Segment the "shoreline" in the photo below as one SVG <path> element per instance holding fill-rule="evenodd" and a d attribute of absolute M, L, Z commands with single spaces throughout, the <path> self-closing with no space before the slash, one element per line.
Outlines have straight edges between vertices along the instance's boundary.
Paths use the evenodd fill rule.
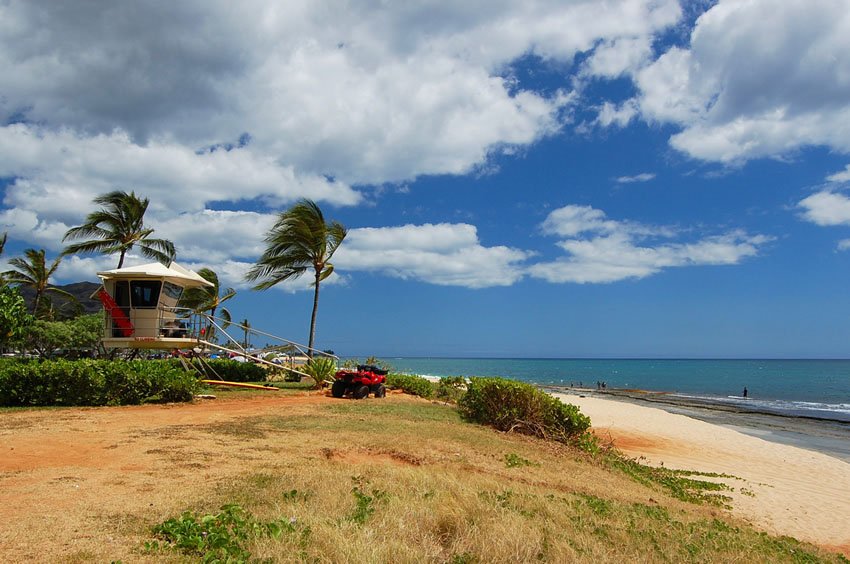
<path fill-rule="evenodd" d="M 850 423 L 833 419 L 771 413 L 725 404 L 714 403 L 709 399 L 677 396 L 669 393 L 638 390 L 570 388 L 543 386 L 544 390 L 550 393 L 579 397 L 583 396 L 652 407 L 674 414 L 684 415 L 702 421 L 730 429 L 775 443 L 797 447 L 829 455 L 850 464 Z"/>
<path fill-rule="evenodd" d="M 650 465 L 706 473 L 705 480 L 723 482 L 729 489 L 724 492 L 730 496 L 732 514 L 767 532 L 795 537 L 850 556 L 850 522 L 836 516 L 850 514 L 850 462 L 832 452 L 821 452 L 812 446 L 810 437 L 829 432 L 829 426 L 817 421 L 796 421 L 792 418 L 759 414 L 744 414 L 707 408 L 650 401 L 631 390 L 625 394 L 598 393 L 594 390 L 555 391 L 548 387 L 553 396 L 576 406 L 591 419 L 593 432 L 629 457 L 639 459 Z M 803 434 L 804 445 L 782 443 L 779 436 L 784 433 Z M 840 440 L 828 436 L 826 444 Z"/>

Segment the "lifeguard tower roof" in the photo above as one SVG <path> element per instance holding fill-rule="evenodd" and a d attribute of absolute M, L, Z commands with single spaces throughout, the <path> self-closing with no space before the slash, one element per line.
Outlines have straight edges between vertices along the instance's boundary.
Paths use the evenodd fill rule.
<path fill-rule="evenodd" d="M 166 266 L 158 262 L 98 272 L 97 275 L 104 280 L 132 278 L 160 278 L 184 287 L 195 287 L 200 286 L 213 287 L 214 285 L 196 273 L 174 262 L 170 266 Z"/>

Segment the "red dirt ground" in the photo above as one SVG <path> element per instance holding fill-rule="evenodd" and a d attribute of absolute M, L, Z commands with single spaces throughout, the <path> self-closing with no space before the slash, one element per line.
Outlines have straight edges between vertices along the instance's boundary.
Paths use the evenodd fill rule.
<path fill-rule="evenodd" d="M 244 439 L 210 431 L 210 426 L 221 426 L 240 418 L 281 414 L 293 415 L 309 406 L 333 400 L 322 395 L 313 393 L 300 396 L 221 399 L 181 405 L 54 409 L 7 411 L 0 416 L 0 562 L 22 562 L 88 559 L 99 552 L 90 545 L 93 529 L 102 528 L 105 521 L 118 530 L 127 525 L 127 513 L 160 514 L 165 517 L 188 496 L 186 484 L 211 479 L 213 466 L 217 477 L 238 474 L 246 457 L 257 459 L 271 454 L 247 448 L 240 451 L 240 457 L 228 456 L 228 449 L 251 444 Z"/>

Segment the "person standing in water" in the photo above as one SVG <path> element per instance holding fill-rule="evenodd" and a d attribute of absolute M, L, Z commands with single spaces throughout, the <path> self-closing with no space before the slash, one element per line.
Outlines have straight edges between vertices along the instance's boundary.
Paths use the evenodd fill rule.
<path fill-rule="evenodd" d="M 742 397 L 747 398 L 748 396 L 748 390 L 745 386 L 742 393 Z"/>

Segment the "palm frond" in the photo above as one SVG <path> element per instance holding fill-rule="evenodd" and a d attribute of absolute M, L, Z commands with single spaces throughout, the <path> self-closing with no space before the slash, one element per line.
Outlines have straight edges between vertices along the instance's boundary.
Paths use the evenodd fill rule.
<path fill-rule="evenodd" d="M 17 270 L 8 270 L 4 271 L 2 275 L 4 279 L 8 284 L 17 285 L 24 285 L 24 286 L 32 284 L 34 280 L 30 277 L 22 273 Z"/>
<path fill-rule="evenodd" d="M 95 237 L 93 238 L 105 239 L 113 236 L 115 232 L 103 228 L 98 225 L 85 224 L 68 230 L 63 238 L 63 242 L 71 239 L 86 238 Z"/>
<path fill-rule="evenodd" d="M 324 270 L 320 274 L 318 280 L 319 282 L 323 281 L 332 275 L 334 270 L 334 266 L 330 263 L 326 263 Z"/>
<path fill-rule="evenodd" d="M 139 250 L 142 255 L 155 260 L 163 264 L 168 265 L 173 262 L 176 255 L 176 250 L 171 242 L 163 241 L 169 245 L 155 247 L 149 246 L 150 240 L 145 240 L 144 242 L 139 244 Z"/>
<path fill-rule="evenodd" d="M 232 321 L 232 317 L 230 312 L 225 308 L 223 308 L 218 311 L 217 317 L 222 320 L 221 325 L 222 329 L 226 329 L 230 325 Z"/>
<path fill-rule="evenodd" d="M 276 222 L 264 239 L 267 244 L 265 252 L 247 274 L 246 279 L 253 282 L 260 281 L 254 289 L 266 289 L 280 282 L 301 276 L 310 268 L 324 271 L 324 266 L 339 246 L 347 233 L 345 228 L 338 222 L 326 223 L 322 211 L 315 202 L 308 200 L 300 200 L 288 210 L 280 213 Z M 330 275 L 331 269 L 320 281 Z"/>
<path fill-rule="evenodd" d="M 110 254 L 119 250 L 120 250 L 120 246 L 116 246 L 113 241 L 107 240 L 92 240 L 78 243 L 74 243 L 65 247 L 62 254 L 67 255 L 82 253 L 97 253 Z"/>
<path fill-rule="evenodd" d="M 144 216 L 149 204 L 149 199 L 136 196 L 135 192 L 114 191 L 95 197 L 93 202 L 103 208 L 89 214 L 82 225 L 69 229 L 63 237 L 63 241 L 82 239 L 89 239 L 71 244 L 65 249 L 64 254 L 82 253 L 125 254 L 138 244 L 142 255 L 167 264 L 174 260 L 176 253 L 173 243 L 166 240 L 150 238 L 155 230 L 144 227 Z"/>
<path fill-rule="evenodd" d="M 49 278 L 53 276 L 58 268 L 62 259 L 61 255 L 52 262 L 50 267 L 46 271 L 46 277 Z"/>
<path fill-rule="evenodd" d="M 202 268 L 197 271 L 199 276 L 200 276 L 212 284 L 216 289 L 219 285 L 219 280 L 217 274 L 212 270 L 208 268 Z"/>
<path fill-rule="evenodd" d="M 45 292 L 50 292 L 64 296 L 69 299 L 73 303 L 78 303 L 79 301 L 77 297 L 70 293 L 60 288 L 52 286 L 45 288 Z"/>
<path fill-rule="evenodd" d="M 45 265 L 45 253 L 44 249 L 39 250 L 31 249 L 26 249 L 24 252 L 26 258 L 18 257 L 12 258 L 7 262 L 14 268 L 4 273 L 8 281 L 14 284 L 24 285 L 33 287 L 46 286 L 48 277 Z"/>
<path fill-rule="evenodd" d="M 329 242 L 326 259 L 329 260 L 342 243 L 346 236 L 348 231 L 343 225 L 337 222 L 333 222 L 328 230 Z"/>
<path fill-rule="evenodd" d="M 179 306 L 185 308 L 191 309 L 196 312 L 206 311 L 211 308 L 208 304 L 208 294 L 200 288 L 191 288 L 184 291 L 180 299 Z"/>

